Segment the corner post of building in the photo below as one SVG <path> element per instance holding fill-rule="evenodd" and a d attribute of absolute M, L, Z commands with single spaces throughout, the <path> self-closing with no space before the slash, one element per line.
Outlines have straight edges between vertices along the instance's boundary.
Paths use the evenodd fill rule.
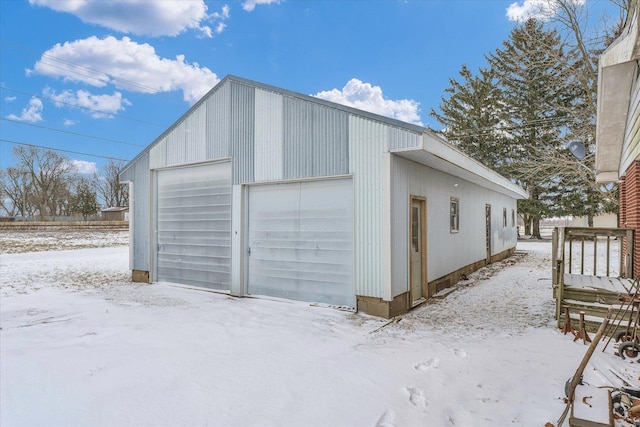
<path fill-rule="evenodd" d="M 384 301 L 393 301 L 392 288 L 392 268 L 391 261 L 392 257 L 391 242 L 391 208 L 392 204 L 391 197 L 391 153 L 387 152 L 382 154 L 382 181 L 381 185 L 382 191 L 382 266 L 382 293 Z"/>
<path fill-rule="evenodd" d="M 129 268 L 132 272 L 133 277 L 134 261 L 134 227 L 136 226 L 135 221 L 135 204 L 134 189 L 134 185 L 133 181 L 120 182 L 127 185 L 128 185 L 128 189 L 129 219 L 129 225 L 128 229 L 129 235 Z"/>
<path fill-rule="evenodd" d="M 232 192 L 231 233 L 231 278 L 230 291 L 231 295 L 240 296 L 246 295 L 246 288 L 245 284 L 246 274 L 245 275 L 247 261 L 246 250 L 245 233 L 247 217 L 245 211 L 247 207 L 246 199 L 246 189 L 244 185 L 232 185 Z"/>

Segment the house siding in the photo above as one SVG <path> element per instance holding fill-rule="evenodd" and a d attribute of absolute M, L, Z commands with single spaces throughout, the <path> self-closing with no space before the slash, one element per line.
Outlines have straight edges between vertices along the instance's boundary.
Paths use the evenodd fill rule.
<path fill-rule="evenodd" d="M 634 84 L 632 97 L 628 114 L 621 160 L 620 171 L 626 171 L 636 159 L 640 158 L 640 79 L 636 79 Z"/>

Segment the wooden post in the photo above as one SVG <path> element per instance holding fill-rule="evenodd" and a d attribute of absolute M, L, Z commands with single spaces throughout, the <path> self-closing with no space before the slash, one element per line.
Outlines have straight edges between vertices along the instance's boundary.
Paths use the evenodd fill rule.
<path fill-rule="evenodd" d="M 575 397 L 575 391 L 586 366 L 591 357 L 607 326 L 611 315 L 611 307 L 608 311 L 607 315 L 602 322 L 583 358 L 571 381 L 567 399 L 567 403 L 564 411 L 556 424 L 557 427 L 561 427 L 564 422 Z"/>
<path fill-rule="evenodd" d="M 597 270 L 597 258 L 598 260 L 597 253 L 597 247 L 598 235 L 597 232 L 594 236 L 594 241 L 593 248 L 594 252 L 593 261 L 593 275 L 596 276 L 598 275 Z"/>
<path fill-rule="evenodd" d="M 565 228 L 554 228 L 554 243 L 555 241 L 552 257 L 555 261 L 552 266 L 552 270 L 555 289 L 556 301 L 556 315 L 557 327 L 560 328 L 562 312 L 561 309 L 563 303 L 564 295 L 565 246 L 565 238 L 566 240 Z"/>
<path fill-rule="evenodd" d="M 634 273 L 635 251 L 639 249 L 635 247 L 635 235 L 634 237 L 635 230 L 631 229 L 633 230 L 629 230 L 629 237 L 631 244 L 629 245 L 630 249 L 629 251 L 628 249 L 630 261 L 629 265 L 630 267 L 629 269 L 630 273 L 628 277 L 629 278 L 635 278 Z"/>
<path fill-rule="evenodd" d="M 607 244 L 606 251 L 607 255 L 606 256 L 606 276 L 609 276 L 610 272 L 610 236 L 607 236 Z"/>
<path fill-rule="evenodd" d="M 582 275 L 584 275 L 584 259 L 585 243 L 585 239 L 583 235 L 581 238 L 581 255 L 580 264 L 581 262 L 580 273 Z"/>
<path fill-rule="evenodd" d="M 569 239 L 569 262 L 568 260 L 569 265 L 569 269 L 568 273 L 571 274 L 572 274 L 572 266 L 573 248 L 573 239 L 571 236 Z"/>
<path fill-rule="evenodd" d="M 552 245 L 552 284 L 554 287 L 558 284 L 557 277 L 557 269 L 556 262 L 557 258 L 558 238 L 558 227 L 554 227 L 552 233 L 552 237 L 551 241 Z"/>

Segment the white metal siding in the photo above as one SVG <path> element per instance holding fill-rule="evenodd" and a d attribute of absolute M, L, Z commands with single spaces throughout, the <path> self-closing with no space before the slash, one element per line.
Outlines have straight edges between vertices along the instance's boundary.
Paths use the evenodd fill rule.
<path fill-rule="evenodd" d="M 231 153 L 233 165 L 233 184 L 237 184 L 253 182 L 254 160 L 255 91 L 254 87 L 235 82 L 231 84 L 231 115 L 230 119 L 231 127 Z"/>
<path fill-rule="evenodd" d="M 206 110 L 207 114 L 206 121 L 206 159 L 217 159 L 231 156 L 230 141 L 230 117 L 231 113 L 230 104 L 230 84 L 225 84 L 216 91 L 206 101 Z"/>
<path fill-rule="evenodd" d="M 348 115 L 342 112 L 329 108 L 323 106 L 315 105 L 313 109 L 312 138 L 312 176 L 328 176 L 343 175 L 348 172 Z"/>
<path fill-rule="evenodd" d="M 266 181 L 281 180 L 283 177 L 283 99 L 282 95 L 256 89 L 255 100 L 255 135 L 254 139 L 255 149 L 255 158 L 254 177 L 255 181 Z"/>
<path fill-rule="evenodd" d="M 188 163 L 201 162 L 206 160 L 206 110 L 207 104 L 202 102 L 197 109 L 195 109 L 189 117 L 185 119 L 184 126 L 185 137 L 184 156 L 184 163 Z"/>
<path fill-rule="evenodd" d="M 132 229 L 132 240 L 130 243 L 130 250 L 131 270 L 149 271 L 149 227 L 150 205 L 149 159 L 149 153 L 145 153 L 128 169 L 127 175 L 122 178 L 134 182 L 132 199 L 135 204 L 133 207 L 133 213 L 130 218 L 130 226 Z"/>
<path fill-rule="evenodd" d="M 165 167 L 167 165 L 166 152 L 166 138 L 164 138 L 154 145 L 149 151 L 150 165 L 149 165 L 151 169 L 156 169 Z"/>
<path fill-rule="evenodd" d="M 376 297 L 383 297 L 385 293 L 383 287 L 390 285 L 382 283 L 382 243 L 383 223 L 382 219 L 383 211 L 382 186 L 382 160 L 388 137 L 388 126 L 380 123 L 350 115 L 349 126 L 349 172 L 354 175 L 355 261 L 355 283 L 357 295 Z"/>
<path fill-rule="evenodd" d="M 309 102 L 284 96 L 284 179 L 290 179 L 303 178 L 312 176 L 313 150 L 312 120 L 313 114 L 313 105 Z"/>
<path fill-rule="evenodd" d="M 516 210 L 516 200 L 472 183 L 400 157 L 392 155 L 391 162 L 392 198 L 391 205 L 392 249 L 392 291 L 393 297 L 409 290 L 408 257 L 409 239 L 409 203 L 411 195 L 426 197 L 427 205 L 427 236 L 428 282 L 485 258 L 485 204 L 492 204 L 492 252 L 495 254 L 516 246 L 517 240 L 516 228 L 511 226 L 511 209 Z M 450 197 L 459 198 L 459 232 L 450 233 Z M 505 229 L 502 223 L 502 211 L 506 206 L 508 223 Z"/>
<path fill-rule="evenodd" d="M 174 128 L 171 133 L 167 134 L 165 140 L 167 161 L 165 166 L 172 166 L 185 163 L 185 123 L 183 121 Z"/>
<path fill-rule="evenodd" d="M 216 289 L 230 289 L 231 256 L 231 167 L 229 162 L 218 163 L 157 171 L 157 280 L 199 286 Z"/>
<path fill-rule="evenodd" d="M 344 175 L 348 173 L 348 115 L 344 112 L 311 102 L 295 98 L 285 96 L 283 106 L 284 123 L 283 128 L 284 153 L 283 162 L 283 178 L 288 179 Z"/>
<path fill-rule="evenodd" d="M 168 134 L 163 142 L 166 144 L 166 162 L 163 166 L 171 166 L 188 163 L 200 162 L 206 160 L 206 103 L 203 103 L 187 117 Z M 156 146 L 155 149 L 160 147 Z"/>
<path fill-rule="evenodd" d="M 406 130 L 393 127 L 389 127 L 389 131 L 388 150 L 407 148 L 411 148 L 420 147 L 422 140 L 422 135 L 417 133 Z"/>
<path fill-rule="evenodd" d="M 328 180 L 255 186 L 249 188 L 249 229 L 248 236 L 249 256 L 248 293 L 274 296 L 297 300 L 349 306 L 355 307 L 353 280 L 353 208 L 351 179 Z"/>

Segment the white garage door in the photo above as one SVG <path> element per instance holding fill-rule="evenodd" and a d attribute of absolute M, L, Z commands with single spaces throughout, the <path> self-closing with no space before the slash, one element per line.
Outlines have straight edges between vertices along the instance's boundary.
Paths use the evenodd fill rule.
<path fill-rule="evenodd" d="M 157 178 L 157 280 L 226 290 L 230 289 L 231 249 L 231 166 L 229 162 L 157 171 Z"/>
<path fill-rule="evenodd" d="M 331 180 L 256 186 L 249 188 L 249 231 L 248 235 L 249 255 L 248 293 L 273 296 L 297 300 L 355 307 L 353 279 L 353 216 L 352 183 L 350 179 Z"/>

